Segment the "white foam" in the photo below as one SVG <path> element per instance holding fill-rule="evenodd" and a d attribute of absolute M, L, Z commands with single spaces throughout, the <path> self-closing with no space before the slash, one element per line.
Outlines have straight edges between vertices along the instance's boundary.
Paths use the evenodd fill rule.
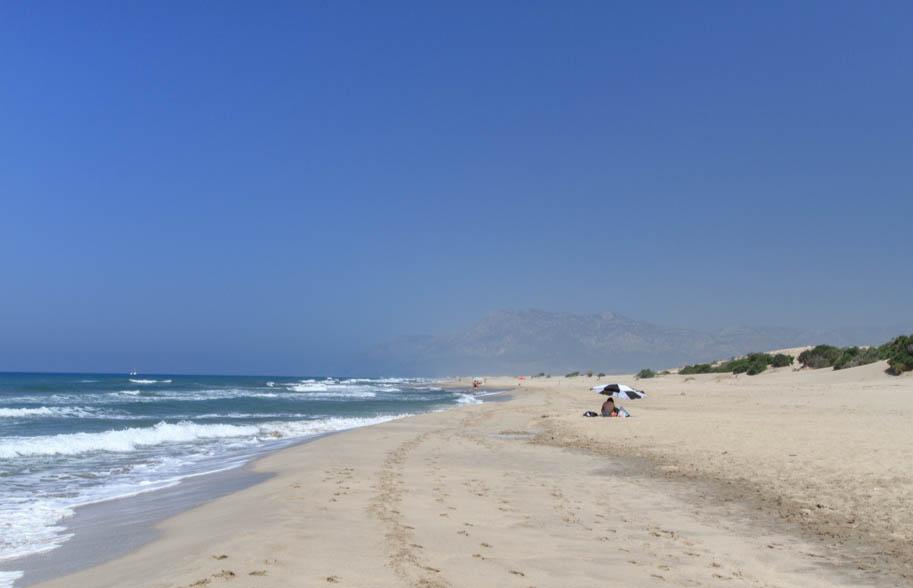
<path fill-rule="evenodd" d="M 307 399 L 338 399 L 351 398 L 368 399 L 377 397 L 377 393 L 372 391 L 365 391 L 353 390 L 349 391 L 339 390 L 340 391 L 317 392 L 311 393 L 307 395 Z"/>
<path fill-rule="evenodd" d="M 130 428 L 94 433 L 72 433 L 47 436 L 8 438 L 0 442 L 0 458 L 11 458 L 29 456 L 75 455 L 96 451 L 119 452 L 133 451 L 138 447 L 178 442 L 189 442 L 201 439 L 254 435 L 258 432 L 256 427 L 240 427 L 233 425 L 199 425 L 184 421 L 172 424 L 161 422 L 152 427 Z"/>
<path fill-rule="evenodd" d="M 40 407 L 38 408 L 0 408 L 0 418 L 12 418 L 36 416 L 51 416 L 55 414 L 55 411 L 47 407 Z"/>
<path fill-rule="evenodd" d="M 0 588 L 12 588 L 16 580 L 22 577 L 23 573 L 20 571 L 0 571 Z"/>
<path fill-rule="evenodd" d="M 328 390 L 328 386 L 324 383 L 308 382 L 303 382 L 299 384 L 291 384 L 287 385 L 288 389 L 295 392 L 319 392 Z"/>
<path fill-rule="evenodd" d="M 229 438 L 247 438 L 253 440 L 265 440 L 281 438 L 306 436 L 382 422 L 396 417 L 352 418 L 333 417 L 321 420 L 260 423 L 256 425 L 201 424 L 185 421 L 174 423 L 161 422 L 151 427 L 129 428 L 93 433 L 76 433 L 31 437 L 13 437 L 0 440 L 0 458 L 7 459 L 30 456 L 76 455 L 93 452 L 111 452 L 120 453 L 134 451 L 138 448 L 173 443 L 190 443 L 196 441 Z"/>
<path fill-rule="evenodd" d="M 91 411 L 77 407 L 43 407 L 13 408 L 0 408 L 0 418 L 15 418 L 38 417 L 86 417 L 96 415 Z"/>
<path fill-rule="evenodd" d="M 150 379 L 134 379 L 132 378 L 128 380 L 133 383 L 140 384 L 145 384 L 166 383 L 172 383 L 171 379 L 160 380 Z"/>
<path fill-rule="evenodd" d="M 306 399 L 352 398 L 359 398 L 363 399 L 376 397 L 378 393 L 366 386 L 329 385 L 324 383 L 302 383 L 287 385 L 288 391 L 303 394 Z"/>
<path fill-rule="evenodd" d="M 459 404 L 481 404 L 484 402 L 471 394 L 464 394 L 460 393 L 455 401 Z"/>
<path fill-rule="evenodd" d="M 48 551 L 56 548 L 70 537 L 58 523 L 63 519 L 73 515 L 73 510 L 49 500 L 38 499 L 5 505 L 0 511 L 0 550 L 0 561 Z"/>

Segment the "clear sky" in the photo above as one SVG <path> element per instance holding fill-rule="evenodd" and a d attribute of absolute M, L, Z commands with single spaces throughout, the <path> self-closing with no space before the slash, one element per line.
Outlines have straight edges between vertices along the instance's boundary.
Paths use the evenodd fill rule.
<path fill-rule="evenodd" d="M 3 2 L 0 14 L 0 369 L 290 373 L 359 372 L 345 360 L 361 348 L 395 335 L 453 330 L 494 309 L 531 307 L 574 312 L 613 311 L 662 324 L 712 328 L 743 324 L 812 327 L 911 324 L 913 303 L 913 2 L 817 2 L 106 2 Z"/>

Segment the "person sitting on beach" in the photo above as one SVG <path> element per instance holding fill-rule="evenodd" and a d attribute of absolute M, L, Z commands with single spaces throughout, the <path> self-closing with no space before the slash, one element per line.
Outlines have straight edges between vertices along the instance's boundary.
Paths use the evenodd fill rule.
<path fill-rule="evenodd" d="M 603 404 L 601 408 L 601 415 L 604 417 L 627 417 L 631 415 L 622 407 L 616 407 L 613 397 L 609 397 Z"/>

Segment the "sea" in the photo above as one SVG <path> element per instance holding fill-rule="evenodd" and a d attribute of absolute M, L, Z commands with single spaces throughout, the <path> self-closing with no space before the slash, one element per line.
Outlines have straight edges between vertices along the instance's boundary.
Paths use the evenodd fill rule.
<path fill-rule="evenodd" d="M 262 454 L 319 435 L 379 423 L 418 413 L 445 409 L 460 404 L 483 402 L 482 394 L 444 389 L 433 380 L 396 378 L 358 378 L 76 374 L 0 374 L 0 568 L 0 588 L 9 588 L 23 573 L 15 568 L 16 559 L 53 550 L 74 537 L 66 522 L 78 507 L 173 487 L 186 479 L 239 467 Z"/>

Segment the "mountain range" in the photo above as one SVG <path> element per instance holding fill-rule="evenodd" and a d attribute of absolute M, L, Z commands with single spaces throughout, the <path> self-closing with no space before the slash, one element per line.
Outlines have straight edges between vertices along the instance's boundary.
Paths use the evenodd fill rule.
<path fill-rule="evenodd" d="M 609 312 L 598 314 L 574 314 L 531 310 L 504 310 L 491 313 L 466 329 L 446 335 L 416 335 L 400 337 L 377 346 L 370 353 L 369 361 L 386 373 L 436 376 L 462 374 L 532 374 L 542 372 L 561 374 L 571 371 L 631 372 L 647 367 L 658 369 L 674 367 L 689 363 L 722 359 L 749 352 L 823 343 L 838 345 L 878 344 L 907 331 L 903 329 L 876 327 L 857 327 L 820 331 L 781 327 L 745 327 L 708 331 L 663 326 Z"/>

